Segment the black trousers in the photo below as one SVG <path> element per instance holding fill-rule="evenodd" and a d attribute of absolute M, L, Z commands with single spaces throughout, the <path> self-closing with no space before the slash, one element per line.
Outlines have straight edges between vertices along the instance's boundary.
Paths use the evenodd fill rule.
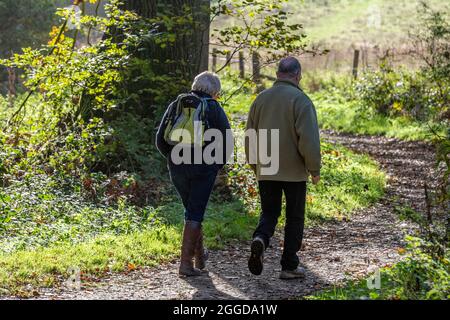
<path fill-rule="evenodd" d="M 282 270 L 295 270 L 299 264 L 299 260 L 297 253 L 301 247 L 303 236 L 305 212 L 306 192 L 306 182 L 263 181 L 259 181 L 259 188 L 261 201 L 262 213 L 257 228 L 254 233 L 253 237 L 257 236 L 263 239 L 267 248 L 271 238 L 274 234 L 278 219 L 281 214 L 282 204 L 282 195 L 284 191 L 286 202 L 286 220 L 285 229 L 284 248 L 281 261 Z"/>

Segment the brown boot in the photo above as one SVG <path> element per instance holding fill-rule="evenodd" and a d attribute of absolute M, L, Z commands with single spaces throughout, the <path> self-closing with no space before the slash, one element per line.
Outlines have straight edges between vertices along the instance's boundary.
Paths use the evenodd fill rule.
<path fill-rule="evenodd" d="M 203 230 L 201 227 L 200 233 L 195 250 L 195 266 L 196 268 L 201 270 L 205 269 L 206 265 L 206 261 L 208 260 L 209 254 L 208 250 L 204 247 L 203 242 Z"/>
<path fill-rule="evenodd" d="M 179 270 L 179 276 L 199 276 L 203 273 L 198 269 L 194 268 L 193 264 L 193 260 L 195 252 L 195 248 L 199 238 L 201 230 L 201 225 L 199 222 L 186 220 L 184 225 L 182 245 L 181 252 L 181 260 Z"/>

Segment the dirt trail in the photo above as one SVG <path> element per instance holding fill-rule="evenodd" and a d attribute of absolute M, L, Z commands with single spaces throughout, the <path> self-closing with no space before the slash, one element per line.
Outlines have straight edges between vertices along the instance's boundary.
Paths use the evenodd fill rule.
<path fill-rule="evenodd" d="M 93 285 L 83 286 L 81 291 L 68 291 L 64 289 L 49 289 L 41 290 L 38 299 L 288 299 L 302 296 L 352 277 L 367 275 L 373 268 L 391 264 L 399 260 L 398 248 L 402 246 L 403 233 L 412 226 L 398 220 L 393 208 L 397 203 L 404 203 L 416 209 L 423 209 L 424 201 L 423 182 L 432 176 L 434 156 L 432 147 L 423 142 L 405 142 L 390 138 L 346 135 L 329 131 L 322 134 L 328 141 L 340 143 L 356 151 L 370 154 L 389 175 L 389 183 L 385 197 L 375 205 L 355 213 L 349 221 L 331 222 L 318 227 L 308 228 L 305 232 L 305 247 L 301 254 L 301 263 L 307 270 L 306 280 L 297 280 L 283 281 L 278 279 L 281 235 L 276 236 L 266 254 L 263 274 L 257 277 L 250 274 L 246 267 L 249 250 L 249 242 L 237 244 L 220 251 L 212 251 L 208 265 L 209 272 L 200 278 L 182 279 L 177 276 L 177 262 L 154 268 L 144 269 L 127 274 L 112 274 Z"/>

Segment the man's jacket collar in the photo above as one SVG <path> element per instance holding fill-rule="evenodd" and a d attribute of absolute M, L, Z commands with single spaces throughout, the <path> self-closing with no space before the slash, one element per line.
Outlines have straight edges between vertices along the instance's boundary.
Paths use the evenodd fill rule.
<path fill-rule="evenodd" d="M 293 86 L 301 91 L 303 90 L 297 85 L 291 81 L 282 79 L 278 79 L 274 82 L 274 86 L 283 85 L 288 85 Z"/>

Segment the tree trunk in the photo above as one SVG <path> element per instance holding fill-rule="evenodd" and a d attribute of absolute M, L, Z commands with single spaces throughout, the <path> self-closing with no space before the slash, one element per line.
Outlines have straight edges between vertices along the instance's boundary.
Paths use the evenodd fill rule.
<path fill-rule="evenodd" d="M 137 82 L 132 80 L 141 78 L 143 70 L 138 67 L 131 68 L 131 73 L 125 81 L 123 86 L 126 90 L 125 96 L 132 97 L 137 97 L 132 100 L 128 100 L 118 109 L 119 113 L 128 112 L 148 118 L 154 118 L 172 100 L 179 94 L 188 90 L 195 76 L 199 73 L 208 69 L 209 34 L 210 16 L 210 0 L 124 0 L 123 9 L 135 12 L 144 19 L 156 19 L 159 33 L 167 33 L 174 37 L 173 42 L 164 42 L 164 47 L 154 41 L 148 41 L 142 44 L 142 48 L 136 53 L 136 57 L 150 63 L 151 71 L 155 76 L 149 78 L 147 73 L 145 79 Z M 86 110 L 87 114 L 82 113 L 84 118 L 92 117 L 92 112 L 90 106 L 94 98 L 84 92 L 80 110 Z M 117 42 L 121 42 L 124 35 L 112 28 L 103 36 L 112 38 Z M 114 119 L 119 115 L 114 111 L 107 114 L 95 114 L 107 120 Z M 168 21 L 172 22 L 183 21 L 167 32 L 167 25 L 159 21 Z M 153 26 L 155 21 L 149 21 Z M 167 19 L 160 19 L 163 15 Z"/>
<path fill-rule="evenodd" d="M 125 9 L 135 12 L 144 18 L 155 18 L 159 16 L 165 16 L 173 18 L 180 17 L 193 16 L 193 23 L 187 22 L 182 27 L 172 31 L 175 36 L 175 41 L 164 48 L 155 45 L 150 48 L 149 55 L 155 62 L 154 65 L 155 71 L 165 74 L 181 74 L 186 82 L 191 82 L 197 73 L 208 69 L 209 33 L 210 15 L 209 17 L 210 0 L 127 0 L 124 5 Z"/>

